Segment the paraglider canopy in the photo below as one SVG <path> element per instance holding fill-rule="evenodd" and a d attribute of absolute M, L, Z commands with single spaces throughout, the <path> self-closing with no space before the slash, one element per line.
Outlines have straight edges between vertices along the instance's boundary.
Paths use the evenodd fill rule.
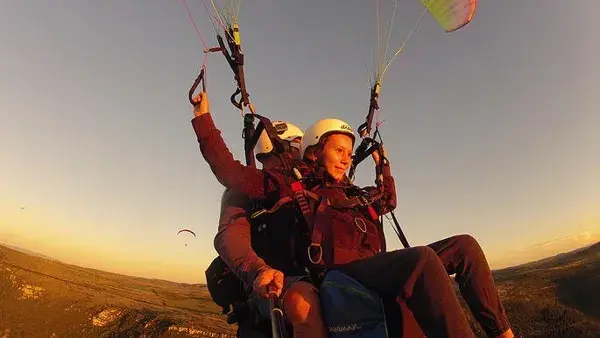
<path fill-rule="evenodd" d="M 179 234 L 183 232 L 187 232 L 191 233 L 194 237 L 196 237 L 195 233 L 192 231 L 188 229 L 182 229 L 178 231 L 177 234 Z"/>
<path fill-rule="evenodd" d="M 477 5 L 477 0 L 421 0 L 421 2 L 429 11 L 438 23 L 441 26 L 448 32 L 452 32 L 457 30 L 468 24 L 474 16 Z"/>
<path fill-rule="evenodd" d="M 188 233 L 194 236 L 195 237 L 196 237 L 195 233 L 191 230 L 187 229 L 182 229 L 178 231 L 177 234 L 178 236 L 181 233 Z M 185 246 L 187 246 L 187 243 L 185 243 Z"/>

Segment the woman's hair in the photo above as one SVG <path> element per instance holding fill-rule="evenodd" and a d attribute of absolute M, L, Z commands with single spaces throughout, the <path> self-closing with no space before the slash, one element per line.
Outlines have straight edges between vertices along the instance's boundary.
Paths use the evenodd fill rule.
<path fill-rule="evenodd" d="M 304 154 L 304 160 L 308 163 L 312 165 L 316 169 L 322 166 L 321 156 L 325 145 L 330 137 L 331 136 L 337 134 L 347 135 L 343 133 L 334 132 L 330 132 L 322 136 L 317 144 L 307 147 Z"/>
<path fill-rule="evenodd" d="M 324 146 L 329 138 L 333 133 L 329 133 L 331 134 L 326 134 L 322 137 L 320 138 L 318 143 L 314 145 L 312 145 L 306 148 L 304 155 L 304 159 L 310 161 L 310 163 L 317 165 L 320 163 L 319 159 L 320 159 Z"/>

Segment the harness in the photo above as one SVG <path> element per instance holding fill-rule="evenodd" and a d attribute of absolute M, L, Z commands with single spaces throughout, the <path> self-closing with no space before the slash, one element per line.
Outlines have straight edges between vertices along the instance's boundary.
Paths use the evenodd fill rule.
<path fill-rule="evenodd" d="M 339 187 L 348 190 L 354 190 L 355 196 L 348 198 L 330 198 L 321 196 L 314 192 L 322 185 L 315 185 L 309 189 L 311 177 L 303 177 L 295 166 L 292 170 L 296 180 L 290 184 L 292 195 L 281 198 L 270 208 L 256 211 L 251 217 L 257 217 L 261 215 L 274 213 L 290 203 L 294 203 L 306 226 L 309 241 L 306 251 L 306 256 L 310 264 L 307 268 L 316 272 L 317 276 L 322 272 L 325 265 L 333 261 L 329 251 L 323 249 L 324 238 L 333 230 L 327 227 L 331 224 L 331 209 L 345 210 L 361 208 L 366 208 L 370 217 L 373 222 L 379 222 L 379 216 L 372 205 L 385 195 L 382 187 L 368 191 L 355 186 L 341 185 L 331 185 L 327 187 Z M 364 233 L 366 229 L 366 224 L 362 223 L 362 229 L 357 222 L 357 226 Z M 383 241 L 381 250 L 385 251 L 385 241 Z"/>

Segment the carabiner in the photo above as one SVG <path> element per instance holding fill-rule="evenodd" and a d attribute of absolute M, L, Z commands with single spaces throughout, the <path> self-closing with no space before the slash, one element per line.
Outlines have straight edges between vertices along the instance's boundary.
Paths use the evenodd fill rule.
<path fill-rule="evenodd" d="M 242 103 L 243 103 L 243 99 L 241 96 L 239 101 L 236 101 L 236 95 L 237 97 L 240 93 L 241 95 L 241 89 L 238 87 L 234 93 L 230 96 L 230 101 L 234 106 L 240 110 L 244 109 L 243 108 Z"/>

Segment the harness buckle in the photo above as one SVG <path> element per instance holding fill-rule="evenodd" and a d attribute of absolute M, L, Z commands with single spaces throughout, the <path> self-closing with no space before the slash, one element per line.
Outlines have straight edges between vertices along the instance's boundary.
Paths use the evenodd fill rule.
<path fill-rule="evenodd" d="M 367 226 L 365 222 L 362 218 L 356 217 L 355 216 L 354 222 L 355 220 L 355 224 L 359 230 L 363 233 L 366 233 L 367 231 Z"/>
<path fill-rule="evenodd" d="M 374 201 L 373 197 L 368 194 L 363 194 L 359 196 L 360 201 L 363 206 L 368 206 L 374 203 Z"/>
<path fill-rule="evenodd" d="M 308 246 L 307 250 L 308 258 L 311 263 L 315 264 L 319 264 L 322 260 L 323 252 L 322 247 L 320 244 L 316 243 L 312 243 Z M 318 255 L 318 259 L 316 260 L 313 259 L 312 250 L 310 250 L 315 248 L 319 250 L 317 250 Z"/>
<path fill-rule="evenodd" d="M 260 216 L 266 213 L 267 211 L 266 209 L 263 209 L 259 210 L 251 214 L 250 218 L 253 219 L 255 219 Z"/>

